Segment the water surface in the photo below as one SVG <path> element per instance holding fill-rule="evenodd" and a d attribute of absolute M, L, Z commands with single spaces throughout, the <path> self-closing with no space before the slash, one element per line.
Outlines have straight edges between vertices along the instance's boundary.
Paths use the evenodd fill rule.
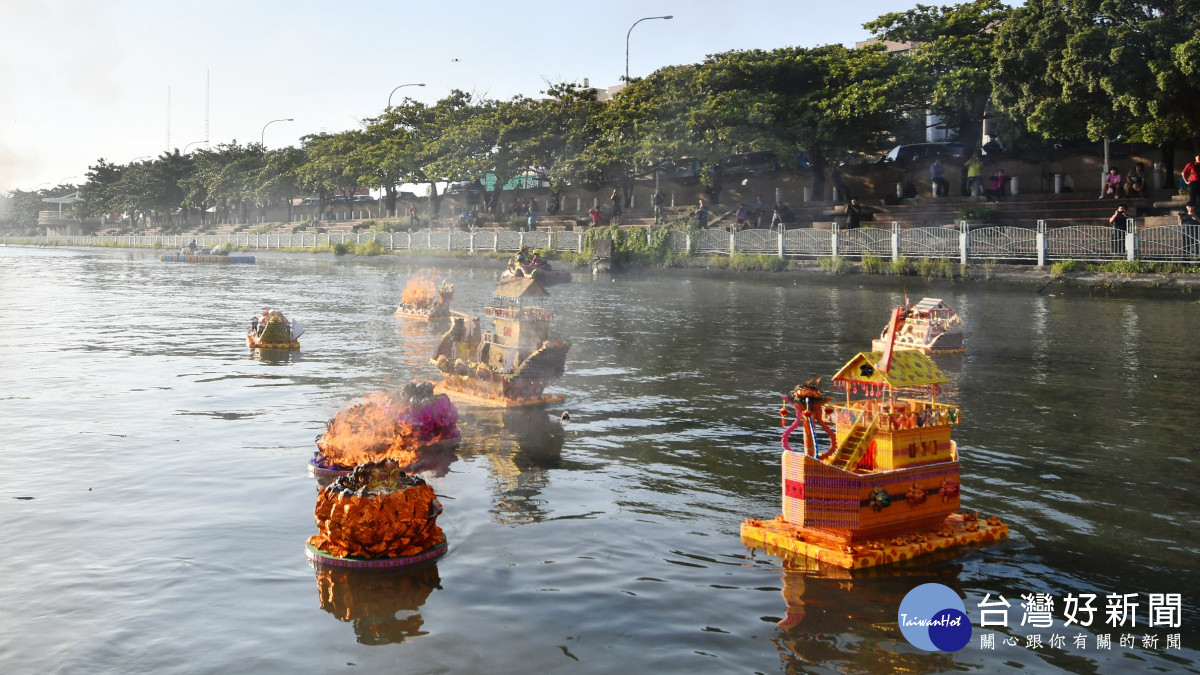
<path fill-rule="evenodd" d="M 1009 542 L 914 566 L 856 574 L 746 549 L 737 533 L 744 517 L 771 518 L 779 512 L 778 395 L 810 377 L 831 375 L 874 337 L 903 293 L 846 279 L 734 281 L 677 276 L 589 279 L 551 288 L 558 335 L 572 341 L 566 376 L 551 386 L 567 403 L 544 411 L 489 411 L 461 405 L 463 440 L 451 465 L 427 478 L 443 498 L 450 554 L 416 575 L 317 573 L 304 560 L 317 488 L 305 467 L 323 423 L 357 395 L 437 374 L 427 361 L 437 333 L 391 315 L 417 262 L 273 254 L 252 265 L 163 264 L 151 251 L 0 248 L 0 396 L 6 468 L 0 480 L 0 511 L 8 537 L 1 559 L 0 661 L 25 672 L 300 671 L 521 672 L 925 672 L 1023 667 L 1035 672 L 1196 671 L 1200 596 L 1195 360 L 1200 308 L 1180 300 L 1059 297 L 979 285 L 908 286 L 909 294 L 942 296 L 964 317 L 969 352 L 938 361 L 952 378 L 964 419 L 956 434 L 963 460 L 964 506 L 1010 523 Z M 923 652 L 907 644 L 895 625 L 904 593 L 929 580 L 957 589 L 974 619 L 985 596 L 1005 595 L 1014 608 L 992 651 L 974 642 L 955 654 Z M 1027 649 L 1019 596 L 1141 593 L 1137 628 L 1054 626 L 1065 647 Z M 255 357 L 242 338 L 251 315 L 272 306 L 308 328 L 299 353 Z M 499 278 L 497 269 L 442 268 L 455 284 L 454 308 L 479 313 Z M 1145 627 L 1148 593 L 1182 593 L 1180 628 Z M 1095 634 L 1112 633 L 1112 650 L 1096 649 Z M 1179 634 L 1182 648 L 1166 649 L 1167 634 Z M 1142 648 L 1142 635 L 1158 635 L 1157 648 Z M 1136 646 L 1119 646 L 1124 633 L 1137 634 Z"/>

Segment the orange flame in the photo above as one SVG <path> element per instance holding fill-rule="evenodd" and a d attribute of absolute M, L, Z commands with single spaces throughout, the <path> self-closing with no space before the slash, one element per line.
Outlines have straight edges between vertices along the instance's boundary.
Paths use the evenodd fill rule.
<path fill-rule="evenodd" d="M 448 287 L 437 275 L 436 270 L 426 269 L 419 272 L 414 278 L 410 279 L 402 293 L 401 304 L 417 307 L 426 307 L 439 302 L 443 293 Z"/>
<path fill-rule="evenodd" d="M 398 419 L 394 411 L 399 403 L 391 393 L 377 392 L 367 396 L 365 401 L 342 411 L 330 421 L 325 432 L 317 444 L 324 457 L 328 462 L 341 466 L 352 466 L 385 458 L 394 458 L 402 465 L 409 465 L 416 461 L 419 444 L 414 427 Z"/>

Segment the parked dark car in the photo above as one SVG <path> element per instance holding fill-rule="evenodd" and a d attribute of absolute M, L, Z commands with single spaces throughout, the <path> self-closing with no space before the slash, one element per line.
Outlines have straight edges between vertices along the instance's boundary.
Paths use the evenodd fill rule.
<path fill-rule="evenodd" d="M 757 151 L 735 155 L 723 163 L 723 174 L 732 175 L 774 171 L 780 169 L 780 163 L 774 152 L 768 151 Z"/>
<path fill-rule="evenodd" d="M 469 182 L 451 182 L 446 187 L 443 194 L 447 195 L 458 194 L 474 194 L 478 195 L 480 192 L 479 188 L 475 183 Z"/>
<path fill-rule="evenodd" d="M 886 163 L 907 164 L 922 160 L 931 161 L 938 156 L 944 159 L 962 159 L 966 157 L 962 144 L 946 143 L 919 143 L 917 144 L 897 145 L 877 160 L 877 163 Z"/>

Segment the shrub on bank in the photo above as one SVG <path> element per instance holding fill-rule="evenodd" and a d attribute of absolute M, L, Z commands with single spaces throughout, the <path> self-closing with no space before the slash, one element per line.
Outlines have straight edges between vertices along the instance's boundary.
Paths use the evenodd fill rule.
<path fill-rule="evenodd" d="M 820 267 L 828 273 L 834 275 L 840 275 L 844 273 L 847 267 L 847 264 L 844 258 L 839 256 L 833 256 L 827 258 L 823 257 L 819 259 L 818 263 Z"/>
<path fill-rule="evenodd" d="M 930 279 L 941 278 L 948 279 L 952 279 L 957 276 L 954 263 L 947 259 L 936 259 L 922 258 L 917 261 L 917 270 L 920 275 Z"/>
<path fill-rule="evenodd" d="M 899 257 L 890 261 L 889 266 L 890 275 L 903 276 L 912 275 L 914 272 L 910 261 L 905 257 Z"/>
<path fill-rule="evenodd" d="M 861 260 L 861 266 L 863 274 L 880 274 L 883 270 L 883 264 L 882 259 L 877 256 L 869 255 L 864 255 Z"/>

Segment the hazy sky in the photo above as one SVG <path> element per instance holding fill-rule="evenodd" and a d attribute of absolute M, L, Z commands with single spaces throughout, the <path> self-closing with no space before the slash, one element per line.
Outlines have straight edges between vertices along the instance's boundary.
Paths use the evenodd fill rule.
<path fill-rule="evenodd" d="M 267 148 L 297 145 L 302 134 L 352 129 L 359 119 L 380 114 L 396 85 L 423 82 L 428 86 L 402 88 L 393 95 L 393 104 L 408 96 L 430 104 L 457 88 L 498 99 L 541 93 L 549 82 L 588 80 L 599 89 L 619 83 L 625 69 L 626 33 L 639 18 L 671 14 L 673 19 L 640 22 L 629 37 L 629 73 L 636 78 L 665 65 L 701 62 L 706 55 L 730 50 L 856 42 L 870 37 L 861 25 L 885 12 L 907 10 L 917 3 L 860 0 L 626 1 L 423 2 L 272 0 L 0 0 L 0 192 L 84 182 L 88 167 L 101 158 L 120 165 L 205 140 L 207 72 L 209 80 L 207 115 L 209 144 L 258 142 L 271 119 L 294 118 L 294 122 L 274 122 L 264 133 Z"/>

